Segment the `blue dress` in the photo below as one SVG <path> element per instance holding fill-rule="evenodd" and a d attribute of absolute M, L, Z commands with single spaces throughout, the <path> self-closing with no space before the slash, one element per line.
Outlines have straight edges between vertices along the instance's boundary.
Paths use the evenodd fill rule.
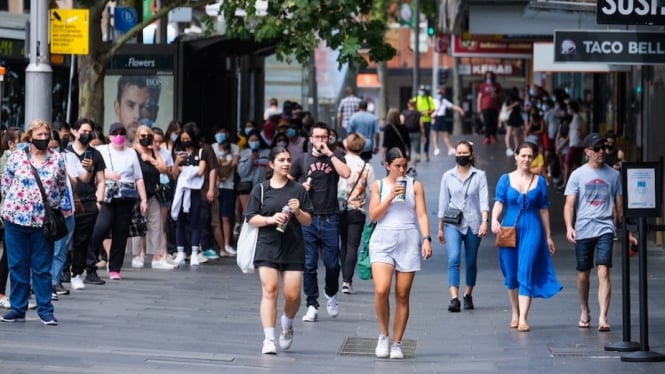
<path fill-rule="evenodd" d="M 519 294 L 536 298 L 550 298 L 560 291 L 562 287 L 557 280 L 541 220 L 539 211 L 549 207 L 548 193 L 546 183 L 542 176 L 537 176 L 537 187 L 523 194 L 510 185 L 510 179 L 508 174 L 503 174 L 497 183 L 495 201 L 503 203 L 504 207 L 502 225 L 512 227 L 517 219 L 517 248 L 499 248 L 499 259 L 502 271 L 505 279 L 504 283 L 508 289 L 514 289 L 519 287 Z"/>

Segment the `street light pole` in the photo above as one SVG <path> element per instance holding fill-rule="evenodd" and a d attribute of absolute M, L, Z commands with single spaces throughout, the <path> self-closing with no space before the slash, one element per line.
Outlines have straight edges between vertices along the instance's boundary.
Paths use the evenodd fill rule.
<path fill-rule="evenodd" d="M 51 95 L 52 85 L 52 69 L 50 65 L 48 32 L 49 28 L 49 11 L 48 2 L 40 0 L 31 0 L 29 49 L 30 55 L 29 65 L 26 69 L 25 106 L 25 124 L 29 123 L 33 120 L 40 119 L 50 122 L 52 119 L 52 99 Z"/>

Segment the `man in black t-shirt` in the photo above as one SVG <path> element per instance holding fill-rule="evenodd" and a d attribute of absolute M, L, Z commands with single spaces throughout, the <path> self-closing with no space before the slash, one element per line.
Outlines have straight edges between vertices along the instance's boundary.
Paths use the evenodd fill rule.
<path fill-rule="evenodd" d="M 89 245 L 99 211 L 104 201 L 105 185 L 104 172 L 106 168 L 102 155 L 96 149 L 89 145 L 94 127 L 94 123 L 90 119 L 80 118 L 71 127 L 75 140 L 68 146 L 67 151 L 75 154 L 80 159 L 83 166 L 93 173 L 90 181 L 84 181 L 77 178 L 75 190 L 75 194 L 80 200 L 82 209 L 77 210 L 75 220 L 75 227 L 72 242 L 71 287 L 76 290 L 85 289 L 84 283 L 101 285 L 105 283 L 96 273 L 96 264 L 98 260 L 98 248 L 89 251 Z M 86 269 L 86 278 L 82 280 L 82 273 Z"/>
<path fill-rule="evenodd" d="M 350 169 L 346 164 L 342 154 L 332 152 L 328 146 L 328 141 L 330 133 L 329 127 L 324 123 L 317 123 L 312 127 L 309 141 L 312 145 L 312 153 L 306 153 L 294 160 L 291 170 L 292 176 L 302 182 L 308 192 L 314 208 L 311 225 L 303 227 L 303 236 L 305 243 L 304 292 L 306 296 L 308 309 L 302 320 L 306 322 L 314 322 L 318 319 L 319 293 L 317 274 L 318 258 L 320 252 L 326 270 L 324 291 L 327 299 L 327 312 L 332 317 L 336 317 L 338 313 L 338 303 L 336 297 L 339 287 L 340 262 L 338 205 L 337 198 L 337 188 L 339 177 L 348 178 L 350 174 Z"/>

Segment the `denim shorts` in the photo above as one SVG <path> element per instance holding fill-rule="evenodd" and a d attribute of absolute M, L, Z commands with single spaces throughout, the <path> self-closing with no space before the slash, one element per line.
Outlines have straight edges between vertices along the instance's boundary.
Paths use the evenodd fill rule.
<path fill-rule="evenodd" d="M 607 233 L 598 237 L 576 240 L 575 248 L 576 250 L 576 267 L 577 271 L 588 271 L 595 266 L 604 265 L 610 268 L 612 267 L 612 253 L 614 236 L 613 233 Z M 593 259 L 594 249 L 596 249 L 596 253 L 595 262 Z"/>

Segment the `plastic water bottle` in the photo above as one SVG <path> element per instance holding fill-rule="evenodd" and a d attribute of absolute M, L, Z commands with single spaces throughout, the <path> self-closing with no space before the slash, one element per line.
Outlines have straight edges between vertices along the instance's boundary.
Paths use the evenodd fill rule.
<path fill-rule="evenodd" d="M 277 225 L 276 230 L 280 232 L 284 232 L 287 225 L 293 213 L 291 209 L 288 205 L 286 205 L 282 208 L 281 212 L 287 215 L 287 218 L 283 224 Z"/>

